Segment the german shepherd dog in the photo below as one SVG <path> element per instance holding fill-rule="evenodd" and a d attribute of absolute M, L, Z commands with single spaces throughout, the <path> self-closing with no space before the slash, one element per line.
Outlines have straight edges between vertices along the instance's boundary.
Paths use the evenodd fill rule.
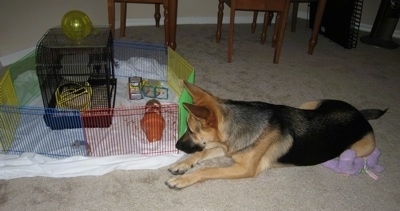
<path fill-rule="evenodd" d="M 184 160 L 174 164 L 168 169 L 170 173 L 178 176 L 167 181 L 165 185 L 176 190 L 210 179 L 228 179 L 254 177 L 264 170 L 269 168 L 285 166 L 307 166 L 319 164 L 339 156 L 346 149 L 353 149 L 359 157 L 364 157 L 372 153 L 375 147 L 375 140 L 373 130 L 368 120 L 377 119 L 388 110 L 372 109 L 359 110 L 346 102 L 335 100 L 326 100 L 314 101 L 305 103 L 298 108 L 261 102 L 247 102 L 221 99 L 194 85 L 184 81 L 184 85 L 193 99 L 193 104 L 183 104 L 189 113 L 187 121 L 187 130 L 176 144 L 176 148 L 191 155 Z M 202 161 L 222 156 L 229 156 L 233 161 L 233 165 L 226 167 L 208 167 L 185 174 L 184 173 Z"/>

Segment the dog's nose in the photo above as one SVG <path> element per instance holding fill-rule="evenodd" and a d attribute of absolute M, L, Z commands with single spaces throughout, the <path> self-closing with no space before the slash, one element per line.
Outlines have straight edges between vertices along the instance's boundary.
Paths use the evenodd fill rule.
<path fill-rule="evenodd" d="M 176 143 L 176 147 L 177 149 L 189 154 L 199 151 L 202 151 L 203 149 L 203 147 L 195 143 L 190 139 L 185 138 L 185 136 L 184 136 Z"/>

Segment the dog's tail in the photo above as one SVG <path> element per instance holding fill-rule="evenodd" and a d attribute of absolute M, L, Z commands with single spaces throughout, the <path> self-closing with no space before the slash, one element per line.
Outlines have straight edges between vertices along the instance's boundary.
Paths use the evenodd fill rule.
<path fill-rule="evenodd" d="M 388 109 L 383 110 L 379 109 L 362 109 L 364 110 L 360 110 L 361 114 L 368 120 L 372 120 L 380 118 L 381 116 L 385 114 Z"/>

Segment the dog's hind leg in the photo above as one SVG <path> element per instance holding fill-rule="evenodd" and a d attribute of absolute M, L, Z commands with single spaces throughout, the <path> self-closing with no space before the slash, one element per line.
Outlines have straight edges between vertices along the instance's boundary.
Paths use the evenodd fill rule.
<path fill-rule="evenodd" d="M 374 151 L 375 147 L 375 137 L 373 133 L 374 132 L 370 132 L 361 139 L 352 145 L 350 148 L 351 149 L 355 151 L 357 155 L 357 157 L 365 157 L 372 153 Z"/>
<path fill-rule="evenodd" d="M 299 107 L 300 109 L 309 110 L 313 110 L 315 109 L 320 105 L 321 101 L 308 101 L 310 102 L 306 102 L 300 105 Z"/>

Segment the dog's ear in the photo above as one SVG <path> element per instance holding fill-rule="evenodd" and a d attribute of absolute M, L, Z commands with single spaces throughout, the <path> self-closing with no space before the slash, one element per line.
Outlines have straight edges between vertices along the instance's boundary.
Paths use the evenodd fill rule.
<path fill-rule="evenodd" d="M 187 110 L 187 111 L 195 117 L 201 119 L 207 119 L 209 117 L 210 113 L 209 109 L 203 106 L 199 106 L 187 103 L 183 103 L 183 105 Z"/>
<path fill-rule="evenodd" d="M 189 93 L 193 98 L 194 103 L 196 103 L 200 101 L 201 99 L 205 99 L 206 97 L 211 96 L 212 97 L 213 95 L 199 87 L 190 83 L 185 80 L 183 82 L 185 87 L 188 91 Z"/>
<path fill-rule="evenodd" d="M 194 118 L 201 122 L 203 126 L 212 126 L 214 122 L 214 116 L 212 112 L 206 107 L 205 106 L 201 106 L 185 103 L 183 103 L 183 105 Z"/>

